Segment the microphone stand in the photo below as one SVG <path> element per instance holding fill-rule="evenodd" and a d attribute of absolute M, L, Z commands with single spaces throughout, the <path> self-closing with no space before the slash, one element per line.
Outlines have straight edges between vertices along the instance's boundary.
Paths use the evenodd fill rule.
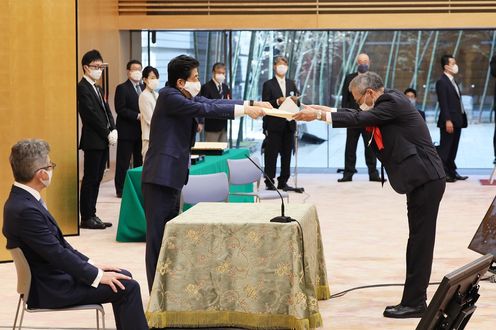
<path fill-rule="evenodd" d="M 296 128 L 294 145 L 295 149 L 295 165 L 294 169 L 295 181 L 295 186 L 293 190 L 291 190 L 297 193 L 302 193 L 304 192 L 304 188 L 302 187 L 298 187 L 297 179 L 298 177 L 298 138 L 299 134 L 298 123 L 296 123 Z"/>
<path fill-rule="evenodd" d="M 261 171 L 265 179 L 267 179 L 272 185 L 275 189 L 281 199 L 281 215 L 275 217 L 270 220 L 270 222 L 289 223 L 295 221 L 297 221 L 289 216 L 285 216 L 285 213 L 284 200 L 280 192 L 274 184 L 274 182 L 272 181 L 261 167 L 247 155 L 246 154 L 246 158 L 250 160 L 251 163 Z"/>

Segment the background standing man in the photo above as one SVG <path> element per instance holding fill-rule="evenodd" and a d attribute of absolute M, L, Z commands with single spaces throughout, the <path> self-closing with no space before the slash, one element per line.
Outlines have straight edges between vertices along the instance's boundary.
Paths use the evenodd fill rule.
<path fill-rule="evenodd" d="M 200 92 L 201 96 L 211 99 L 231 99 L 231 93 L 228 85 L 224 83 L 226 78 L 226 67 L 224 63 L 217 62 L 213 65 L 212 74 L 212 79 L 203 85 Z M 227 142 L 227 119 L 221 119 L 205 118 L 204 122 L 205 140 L 208 142 Z"/>
<path fill-rule="evenodd" d="M 426 293 L 431 273 L 438 211 L 440 202 L 444 193 L 446 183 L 442 162 L 434 147 L 427 127 L 421 116 L 402 92 L 395 90 L 385 90 L 381 77 L 375 73 L 369 72 L 354 78 L 350 84 L 350 91 L 362 111 L 351 109 L 338 109 L 321 106 L 310 106 L 296 114 L 294 118 L 298 120 L 321 120 L 331 123 L 333 127 L 367 127 L 371 141 L 370 147 L 384 166 L 393 189 L 400 194 L 406 194 L 409 232 L 406 255 L 406 276 L 403 296 L 400 304 L 386 307 L 383 316 L 393 318 L 412 318 L 421 317 L 427 308 L 426 301 L 427 297 Z"/>
<path fill-rule="evenodd" d="M 368 141 L 364 129 L 356 127 L 350 127 L 346 129 L 345 162 L 345 166 L 342 178 L 338 179 L 338 182 L 345 182 L 352 181 L 352 177 L 356 172 L 356 153 L 358 141 L 361 135 L 364 143 L 364 151 L 366 164 L 368 168 L 369 180 L 380 182 L 381 180 L 376 168 L 377 164 L 377 160 L 371 149 L 367 147 Z M 370 60 L 368 54 L 362 53 L 357 56 L 356 62 L 358 66 L 357 72 L 348 74 L 345 78 L 342 91 L 342 108 L 347 108 L 360 110 L 349 89 L 349 84 L 357 75 L 365 73 L 369 71 Z"/>
<path fill-rule="evenodd" d="M 270 116 L 263 117 L 263 130 L 266 137 L 263 143 L 264 147 L 264 161 L 265 171 L 268 177 L 274 182 L 278 155 L 281 155 L 281 170 L 279 175 L 277 188 L 286 191 L 294 190 L 295 189 L 287 184 L 290 174 L 291 152 L 294 146 L 294 142 L 296 127 L 296 123 L 294 120 L 288 121 L 287 119 Z M 274 77 L 263 84 L 262 99 L 264 101 L 270 102 L 273 108 L 278 108 L 284 102 L 287 97 L 291 97 L 295 103 L 300 104 L 298 99 L 299 93 L 295 81 L 285 77 L 288 69 L 288 60 L 282 56 L 277 56 L 274 61 Z M 269 180 L 265 179 L 265 182 L 267 190 L 275 190 L 275 188 Z"/>
<path fill-rule="evenodd" d="M 116 159 L 115 180 L 116 197 L 121 197 L 126 173 L 130 165 L 131 155 L 133 159 L 133 167 L 137 167 L 142 165 L 142 140 L 139 105 L 138 102 L 139 96 L 144 88 L 141 82 L 142 74 L 142 63 L 136 60 L 131 60 L 126 64 L 128 80 L 116 87 L 114 102 L 117 115 L 117 123 L 118 139 Z"/>
<path fill-rule="evenodd" d="M 443 55 L 441 59 L 441 66 L 444 71 L 440 78 L 436 83 L 436 91 L 438 98 L 440 111 L 437 125 L 440 129 L 440 143 L 438 150 L 440 156 L 443 162 L 447 182 L 454 182 L 458 180 L 465 180 L 469 177 L 459 175 L 455 161 L 461 134 L 461 129 L 467 127 L 467 117 L 463 106 L 460 88 L 453 77 L 458 73 L 459 69 L 455 59 L 452 55 Z"/>
<path fill-rule="evenodd" d="M 103 92 L 100 87 L 96 83 L 101 77 L 104 68 L 102 56 L 97 50 L 92 50 L 83 55 L 82 61 L 82 67 L 85 74 L 77 86 L 78 110 L 82 124 L 82 129 L 79 147 L 84 152 L 83 178 L 81 183 L 80 198 L 81 228 L 96 229 L 105 229 L 113 224 L 106 222 L 104 223 L 96 214 L 96 204 L 99 192 L 100 185 L 108 159 L 109 151 L 109 145 L 115 145 L 117 142 L 117 132 L 111 112 L 108 104 L 103 97 Z"/>

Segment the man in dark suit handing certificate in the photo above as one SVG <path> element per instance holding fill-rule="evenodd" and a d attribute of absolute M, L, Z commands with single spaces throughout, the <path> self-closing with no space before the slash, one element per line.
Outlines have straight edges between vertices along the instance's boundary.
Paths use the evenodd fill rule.
<path fill-rule="evenodd" d="M 328 122 L 334 127 L 364 127 L 368 133 L 369 145 L 383 165 L 388 175 L 392 188 L 401 195 L 406 193 L 409 229 L 409 236 L 406 255 L 407 263 L 405 286 L 401 303 L 395 306 L 388 306 L 384 312 L 384 317 L 401 318 L 421 317 L 426 309 L 426 292 L 431 272 L 438 210 L 446 185 L 444 167 L 433 145 L 427 126 L 419 113 L 402 92 L 395 90 L 385 90 L 381 77 L 372 71 L 355 77 L 350 84 L 350 91 L 362 111 L 351 109 L 339 109 L 322 106 L 308 106 L 293 117 L 297 120 L 311 121 L 316 119 Z"/>

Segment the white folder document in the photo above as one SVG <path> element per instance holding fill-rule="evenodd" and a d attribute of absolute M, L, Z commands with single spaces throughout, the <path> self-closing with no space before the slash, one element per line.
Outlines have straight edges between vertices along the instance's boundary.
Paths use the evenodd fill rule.
<path fill-rule="evenodd" d="M 284 102 L 280 105 L 278 109 L 264 109 L 265 114 L 271 116 L 279 117 L 289 119 L 287 120 L 292 120 L 293 115 L 297 113 L 299 110 L 299 108 L 293 100 L 289 97 L 287 97 Z"/>

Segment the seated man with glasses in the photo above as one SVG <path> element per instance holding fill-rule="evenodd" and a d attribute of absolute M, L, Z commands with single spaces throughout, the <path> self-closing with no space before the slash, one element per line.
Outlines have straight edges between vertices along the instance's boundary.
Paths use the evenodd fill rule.
<path fill-rule="evenodd" d="M 29 308 L 61 308 L 76 305 L 104 303 L 112 302 L 115 318 L 116 328 L 135 330 L 148 329 L 144 314 L 139 285 L 128 272 L 112 266 L 94 265 L 89 258 L 74 249 L 64 238 L 61 231 L 40 195 L 41 191 L 50 185 L 55 164 L 51 162 L 48 154 L 50 150 L 48 143 L 42 140 L 21 140 L 11 148 L 10 161 L 15 181 L 4 207 L 3 233 L 7 240 L 7 249 L 20 248 L 28 261 L 32 276 L 30 290 L 27 303 Z"/>

